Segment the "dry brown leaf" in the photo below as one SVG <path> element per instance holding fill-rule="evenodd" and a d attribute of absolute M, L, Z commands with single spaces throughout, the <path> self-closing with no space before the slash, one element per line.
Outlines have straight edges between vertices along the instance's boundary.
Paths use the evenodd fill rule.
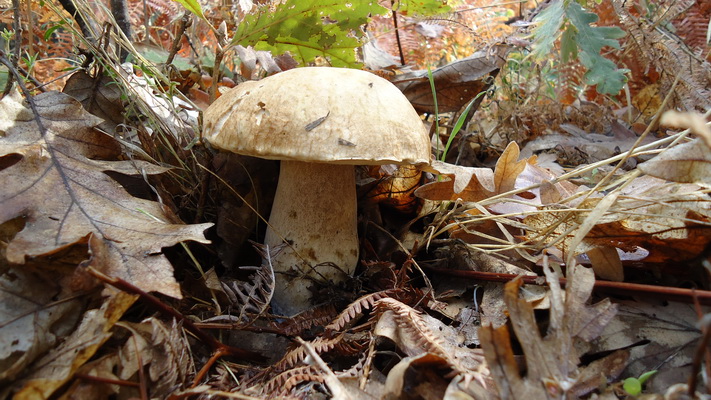
<path fill-rule="evenodd" d="M 619 191 L 602 198 L 590 198 L 575 206 L 576 212 L 551 206 L 542 210 L 550 211 L 528 216 L 523 221 L 528 227 L 525 237 L 534 242 L 539 241 L 543 245 L 567 235 L 554 245 L 565 252 L 584 253 L 598 247 L 615 247 L 625 252 L 636 252 L 640 247 L 650 252 L 644 261 L 657 262 L 688 260 L 700 254 L 711 240 L 711 200 L 697 185 L 673 183 L 649 176 L 643 176 L 634 179 Z M 582 240 L 576 240 L 578 231 L 602 202 L 606 212 L 591 219 L 596 225 L 584 228 L 587 232 Z M 618 197 L 611 203 L 611 195 Z"/>
<path fill-rule="evenodd" d="M 692 183 L 702 185 L 706 187 L 711 187 L 711 150 L 702 139 L 698 138 L 689 142 L 678 145 L 668 149 L 649 161 L 643 163 L 638 166 L 640 170 L 649 175 L 675 182 L 686 183 Z"/>
<path fill-rule="evenodd" d="M 668 149 L 651 160 L 640 165 L 639 169 L 652 176 L 675 182 L 692 183 L 711 187 L 711 130 L 707 125 L 705 117 L 698 113 L 688 112 L 679 112 L 672 110 L 663 114 L 660 124 L 664 125 L 690 129 L 699 138 L 690 142 L 684 143 Z"/>
<path fill-rule="evenodd" d="M 618 317 L 611 321 L 594 345 L 595 352 L 630 347 L 630 362 L 624 372 L 625 376 L 638 376 L 653 369 L 658 371 L 646 385 L 647 390 L 651 392 L 662 392 L 676 383 L 686 382 L 691 372 L 691 362 L 698 347 L 698 343 L 701 338 L 701 332 L 698 325 L 699 315 L 693 305 L 672 302 L 665 305 L 626 301 L 619 303 Z M 700 311 L 708 314 L 709 309 L 705 308 Z"/>
<path fill-rule="evenodd" d="M 120 87 L 113 82 L 113 79 L 106 76 L 100 79 L 92 78 L 87 72 L 80 71 L 71 75 L 62 91 L 80 101 L 86 110 L 104 121 L 99 125 L 104 131 L 112 133 L 116 131 L 116 125 L 124 123 L 124 105 L 121 99 L 122 95 Z"/>
<path fill-rule="evenodd" d="M 138 369 L 147 367 L 147 379 L 151 397 L 163 398 L 172 393 L 176 387 L 185 387 L 193 364 L 191 358 L 189 346 L 180 326 L 173 322 L 171 327 L 153 317 L 139 323 L 120 322 L 116 324 L 128 330 L 133 334 L 124 345 L 119 355 L 120 359 L 117 370 L 118 378 L 125 380 L 137 380 Z"/>
<path fill-rule="evenodd" d="M 54 346 L 73 329 L 81 314 L 81 301 L 77 299 L 65 301 L 55 301 L 61 297 L 62 288 L 54 273 L 41 274 L 28 268 L 9 271 L 0 276 L 0 382 L 14 380 L 31 362 Z"/>
<path fill-rule="evenodd" d="M 485 91 L 492 83 L 493 79 L 505 61 L 505 55 L 508 51 L 507 47 L 502 47 L 494 53 L 478 52 L 471 56 L 451 63 L 432 71 L 432 75 L 437 95 L 437 110 L 435 110 L 431 87 L 427 71 L 415 71 L 397 76 L 392 82 L 402 91 L 418 112 L 422 113 L 449 112 L 458 111 L 479 93 Z"/>
<path fill-rule="evenodd" d="M 570 124 L 561 124 L 559 128 L 565 132 L 552 132 L 538 137 L 528 142 L 522 149 L 523 158 L 546 151 L 553 151 L 559 155 L 558 159 L 570 163 L 578 164 L 577 159 L 581 156 L 587 164 L 604 160 L 631 149 L 638 139 L 637 135 L 632 131 L 618 123 L 613 122 L 609 136 L 604 134 L 589 132 L 577 126 Z M 645 145 L 653 142 L 656 138 L 648 136 L 637 145 Z"/>
<path fill-rule="evenodd" d="M 417 199 L 415 198 L 414 193 L 420 182 L 422 174 L 421 170 L 417 166 L 411 165 L 384 165 L 380 166 L 375 166 L 370 169 L 368 174 L 370 178 L 377 180 L 377 185 L 368 191 L 366 197 L 369 203 L 376 204 L 383 204 L 404 213 L 409 213 L 415 211 L 418 205 Z"/>
<path fill-rule="evenodd" d="M 512 190 L 516 185 L 516 180 L 526 167 L 526 160 L 518 161 L 519 149 L 515 142 L 511 142 L 498 160 L 494 172 L 489 168 L 479 168 L 459 166 L 437 161 L 431 164 L 431 171 L 448 176 L 453 179 L 446 181 L 431 182 L 422 186 L 415 191 L 416 196 L 434 201 L 453 201 L 460 199 L 466 202 L 479 201 L 500 193 Z"/>
<path fill-rule="evenodd" d="M 85 313 L 79 326 L 58 346 L 53 349 L 33 365 L 34 370 L 25 378 L 15 384 L 19 389 L 13 398 L 18 400 L 47 398 L 66 383 L 67 383 L 77 369 L 90 359 L 101 345 L 112 336 L 110 329 L 133 303 L 137 296 L 119 292 L 104 301 L 100 309 L 92 309 Z"/>
<path fill-rule="evenodd" d="M 20 98 L 7 96 L 0 103 L 0 110 L 11 110 L 0 123 L 0 156 L 17 161 L 0 170 L 0 183 L 6 190 L 0 194 L 0 223 L 22 216 L 25 222 L 24 228 L 7 244 L 6 257 L 10 263 L 23 264 L 26 258 L 47 255 L 76 244 L 89 242 L 93 260 L 94 266 L 105 274 L 123 279 L 147 291 L 158 291 L 170 296 L 181 298 L 180 290 L 173 276 L 171 265 L 161 252 L 161 248 L 171 246 L 182 241 L 191 240 L 207 243 L 202 232 L 212 224 L 188 225 L 167 224 L 161 221 L 163 214 L 158 203 L 133 197 L 103 172 L 110 171 L 125 174 L 156 174 L 166 169 L 143 161 L 103 161 L 120 155 L 120 149 L 114 139 L 92 128 L 101 121 L 86 112 L 77 101 L 62 93 L 48 92 L 34 97 L 39 116 L 47 132 L 42 133 L 29 109 L 18 106 Z"/>
<path fill-rule="evenodd" d="M 460 198 L 466 201 L 474 201 L 486 198 L 492 196 L 495 189 L 494 174 L 491 168 L 479 168 L 459 166 L 446 163 L 439 161 L 433 161 L 431 165 L 431 172 L 451 177 L 453 179 L 428 183 L 422 186 L 415 191 L 415 196 L 434 201 L 454 201 Z"/>
<path fill-rule="evenodd" d="M 412 397 L 428 399 L 442 399 L 450 381 L 443 377 L 449 372 L 451 368 L 446 359 L 436 355 L 428 353 L 424 353 L 414 356 L 409 356 L 404 358 L 389 371 L 381 399 L 395 399 L 412 396 Z"/>
<path fill-rule="evenodd" d="M 505 298 L 514 331 L 524 352 L 527 369 L 526 378 L 521 377 L 514 359 L 507 326 L 496 328 L 484 325 L 480 330 L 480 337 L 489 368 L 502 398 L 558 398 L 566 394 L 580 396 L 597 387 L 589 384 L 585 368 L 592 368 L 600 372 L 600 365 L 580 366 L 580 358 L 589 348 L 588 343 L 599 335 L 610 320 L 614 317 L 617 308 L 606 299 L 592 306 L 585 305 L 594 284 L 593 272 L 580 266 L 570 265 L 568 285 L 564 294 L 559 285 L 558 277 L 548 265 L 543 267 L 551 290 L 550 324 L 546 336 L 541 337 L 531 305 L 518 297 L 520 280 L 512 281 L 506 285 Z M 608 379 L 614 379 L 625 364 L 623 358 L 618 358 L 609 365 L 617 365 L 616 369 L 605 371 Z"/>
<path fill-rule="evenodd" d="M 494 180 L 497 193 L 502 193 L 510 191 L 514 189 L 518 176 L 523 172 L 526 165 L 526 160 L 519 160 L 520 153 L 518 145 L 514 142 L 510 142 L 497 161 L 494 173 Z"/>
<path fill-rule="evenodd" d="M 707 147 L 711 149 L 711 131 L 704 116 L 699 113 L 685 112 L 680 112 L 673 110 L 669 110 L 662 115 L 660 122 L 661 125 L 689 129 L 695 134 L 703 139 Z"/>
<path fill-rule="evenodd" d="M 620 282 L 624 280 L 624 273 L 621 260 L 616 248 L 609 246 L 602 246 L 590 250 L 586 253 L 590 261 L 596 276 L 602 279 Z"/>

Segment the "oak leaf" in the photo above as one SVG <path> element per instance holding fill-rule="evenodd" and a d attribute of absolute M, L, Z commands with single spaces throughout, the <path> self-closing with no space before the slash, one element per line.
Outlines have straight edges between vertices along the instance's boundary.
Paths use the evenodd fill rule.
<path fill-rule="evenodd" d="M 162 173 L 167 169 L 144 161 L 130 160 L 114 161 L 122 152 L 116 140 L 93 128 L 102 121 L 84 110 L 79 102 L 62 93 L 47 92 L 33 98 L 36 107 L 34 113 L 21 104 L 19 94 L 6 96 L 0 103 L 0 149 L 0 184 L 4 189 L 0 194 L 0 224 L 19 217 L 24 220 L 24 227 L 7 245 L 5 256 L 10 263 L 23 264 L 27 257 L 47 256 L 74 245 L 88 242 L 94 266 L 107 275 L 123 279 L 147 291 L 156 291 L 178 298 L 182 297 L 171 266 L 160 249 L 187 240 L 209 243 L 201 233 L 212 224 L 184 225 L 165 223 L 159 203 L 133 197 L 104 172 L 111 172 L 130 175 Z"/>
<path fill-rule="evenodd" d="M 550 320 L 545 337 L 541 334 L 534 315 L 532 305 L 518 297 L 521 280 L 510 281 L 505 288 L 505 300 L 511 320 L 511 325 L 525 355 L 527 375 L 523 378 L 515 361 L 508 326 L 504 325 L 498 328 L 483 325 L 479 332 L 482 347 L 500 398 L 575 398 L 586 394 L 598 387 L 602 376 L 607 377 L 608 381 L 616 378 L 625 366 L 629 355 L 627 351 L 614 352 L 594 363 L 582 366 L 580 358 L 590 350 L 589 342 L 599 337 L 605 327 L 616 316 L 617 306 L 606 299 L 592 305 L 587 304 L 595 281 L 593 272 L 581 266 L 572 265 L 569 269 L 568 283 L 564 291 L 560 286 L 557 273 L 546 264 L 544 270 L 550 289 Z"/>
<path fill-rule="evenodd" d="M 497 162 L 495 169 L 459 166 L 437 161 L 432 163 L 432 171 L 451 178 L 452 179 L 433 182 L 423 185 L 415 191 L 415 196 L 434 201 L 453 201 L 460 199 L 466 202 L 480 201 L 489 197 L 512 190 L 516 185 L 516 180 L 526 167 L 526 160 L 518 160 L 520 152 L 518 146 L 515 142 L 510 142 Z"/>
<path fill-rule="evenodd" d="M 486 92 L 491 85 L 499 70 L 503 66 L 510 48 L 506 46 L 501 46 L 496 48 L 491 52 L 480 51 L 469 57 L 450 63 L 431 72 L 437 96 L 436 102 L 434 99 L 428 71 L 413 71 L 398 76 L 393 82 L 405 95 L 419 113 L 454 112 L 458 111 L 482 92 Z M 481 95 L 473 109 L 475 110 L 483 98 Z"/>

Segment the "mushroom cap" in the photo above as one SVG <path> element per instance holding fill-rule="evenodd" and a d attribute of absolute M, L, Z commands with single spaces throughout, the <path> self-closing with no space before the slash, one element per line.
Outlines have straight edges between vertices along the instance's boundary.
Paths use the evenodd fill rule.
<path fill-rule="evenodd" d="M 405 96 L 390 82 L 366 71 L 325 67 L 305 67 L 285 71 L 261 80 L 245 82 L 225 93 L 206 110 L 204 116 L 204 138 L 214 147 L 237 153 L 261 158 L 313 162 L 364 165 L 393 164 L 422 164 L 430 162 L 430 142 L 428 132 L 419 116 Z"/>

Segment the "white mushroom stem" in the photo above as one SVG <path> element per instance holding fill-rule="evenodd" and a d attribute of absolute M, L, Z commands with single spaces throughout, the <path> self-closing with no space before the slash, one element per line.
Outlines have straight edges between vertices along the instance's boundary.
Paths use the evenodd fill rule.
<path fill-rule="evenodd" d="M 354 272 L 358 261 L 357 211 L 354 167 L 350 165 L 341 165 L 286 161 L 281 161 L 280 176 L 264 243 L 273 248 L 285 240 L 290 243 L 272 260 L 276 276 L 276 288 L 272 303 L 277 312 L 291 316 L 312 306 L 309 288 L 315 280 L 341 282 Z"/>

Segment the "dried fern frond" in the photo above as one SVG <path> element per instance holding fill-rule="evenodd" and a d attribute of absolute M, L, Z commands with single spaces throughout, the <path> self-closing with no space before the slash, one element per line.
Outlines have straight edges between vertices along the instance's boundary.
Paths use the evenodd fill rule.
<path fill-rule="evenodd" d="M 281 251 L 284 246 L 279 246 L 273 249 L 257 243 L 253 243 L 254 247 L 262 257 L 262 263 L 260 267 L 242 267 L 256 269 L 249 282 L 237 281 L 225 282 L 221 282 L 222 288 L 232 306 L 238 310 L 237 316 L 237 320 L 245 324 L 250 323 L 264 313 L 269 306 L 275 289 L 275 277 L 272 262 L 273 257 Z"/>
<path fill-rule="evenodd" d="M 280 372 L 292 368 L 296 365 L 303 362 L 308 354 L 306 350 L 303 346 L 299 346 L 289 352 L 279 361 L 272 366 L 271 371 L 275 371 Z M 333 350 L 343 339 L 345 335 L 342 334 L 332 338 L 326 338 L 320 337 L 315 339 L 309 343 L 318 354 L 321 354 Z"/>
<path fill-rule="evenodd" d="M 708 52 L 709 44 L 707 40 L 707 34 L 709 27 L 708 23 L 711 16 L 711 3 L 707 2 L 694 2 L 683 15 L 672 22 L 676 30 L 676 34 L 684 40 L 684 43 L 692 49 L 694 53 L 700 56 L 705 56 L 708 62 L 710 57 Z"/>
<path fill-rule="evenodd" d="M 376 301 L 389 296 L 396 290 L 390 289 L 378 292 L 377 292 L 362 296 L 350 304 L 338 316 L 338 317 L 325 327 L 326 332 L 336 332 L 341 331 L 349 324 L 354 321 L 359 317 L 363 315 L 363 310 L 367 310 L 372 309 Z"/>
<path fill-rule="evenodd" d="M 309 365 L 307 366 L 296 367 L 285 371 L 277 375 L 268 381 L 261 390 L 261 394 L 265 396 L 265 398 L 272 398 L 280 396 L 286 396 L 298 385 L 305 382 L 317 382 L 322 383 L 325 381 L 322 375 L 315 367 Z"/>
<path fill-rule="evenodd" d="M 392 298 L 384 298 L 375 302 L 375 310 L 377 318 L 381 318 L 386 313 L 391 313 L 398 326 L 401 330 L 402 343 L 399 344 L 406 347 L 404 351 L 409 356 L 421 354 L 426 352 L 439 356 L 448 362 L 453 370 L 457 372 L 463 372 L 467 369 L 462 367 L 458 361 L 447 351 L 444 341 L 440 335 L 432 330 L 422 316 L 420 312 Z"/>
<path fill-rule="evenodd" d="M 653 21 L 637 15 L 633 5 L 618 0 L 614 0 L 613 4 L 622 24 L 629 35 L 627 47 L 633 47 L 646 64 L 660 72 L 660 90 L 662 94 L 668 92 L 678 75 L 679 83 L 675 96 L 673 107 L 679 107 L 689 110 L 699 110 L 703 112 L 711 107 L 711 92 L 709 88 L 709 77 L 711 77 L 711 64 L 695 55 L 682 41 L 661 29 L 659 21 Z"/>
<path fill-rule="evenodd" d="M 284 336 L 302 336 L 305 331 L 317 327 L 321 327 L 329 323 L 338 313 L 336 307 L 332 304 L 326 304 L 305 311 L 278 324 L 278 328 Z"/>

